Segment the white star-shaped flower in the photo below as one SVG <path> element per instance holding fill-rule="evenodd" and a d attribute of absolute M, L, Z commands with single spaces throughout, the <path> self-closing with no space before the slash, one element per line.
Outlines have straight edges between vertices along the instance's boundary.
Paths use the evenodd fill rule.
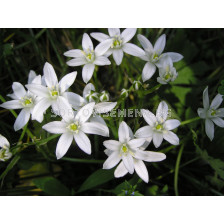
<path fill-rule="evenodd" d="M 142 109 L 141 112 L 145 120 L 148 124 L 148 126 L 143 127 L 137 130 L 134 137 L 139 138 L 143 138 L 148 139 L 146 140 L 150 142 L 152 139 L 156 148 L 158 148 L 161 144 L 163 140 L 164 139 L 170 143 L 174 145 L 178 145 L 179 143 L 179 139 L 176 134 L 170 131 L 176 128 L 181 124 L 178 120 L 174 119 L 167 120 L 168 112 L 168 106 L 163 100 L 159 105 L 157 110 L 156 112 L 156 116 L 148 110 L 146 110 Z"/>
<path fill-rule="evenodd" d="M 95 134 L 108 137 L 109 135 L 109 130 L 103 125 L 98 123 L 92 122 L 87 122 L 92 114 L 95 103 L 94 102 L 88 104 L 83 107 L 76 113 L 76 112 L 69 114 L 69 116 L 62 116 L 62 121 L 57 121 L 51 122 L 43 126 L 42 128 L 51 133 L 56 134 L 62 134 L 57 144 L 56 151 L 56 155 L 57 159 L 62 158 L 66 153 L 71 144 L 72 144 L 73 138 L 81 150 L 88 154 L 91 154 L 91 143 L 89 139 L 86 134 Z"/>
<path fill-rule="evenodd" d="M 163 51 L 165 47 L 166 41 L 166 35 L 164 34 L 158 38 L 153 48 L 152 43 L 144 36 L 139 34 L 138 37 L 138 39 L 140 42 L 145 51 L 145 55 L 141 57 L 142 60 L 147 61 L 143 69 L 142 76 L 142 78 L 143 82 L 144 82 L 151 78 L 155 72 L 156 70 L 156 66 L 159 67 L 161 67 L 161 60 L 164 56 L 168 55 L 172 60 L 172 62 L 176 62 L 180 61 L 183 57 L 181 54 L 172 52 L 164 53 L 162 54 Z"/>
<path fill-rule="evenodd" d="M 166 158 L 165 154 L 157 152 L 148 151 L 144 151 L 148 145 L 144 139 L 135 139 L 133 134 L 129 126 L 125 122 L 121 122 L 118 132 L 119 137 L 119 141 L 113 140 L 109 140 L 102 142 L 106 148 L 105 152 L 108 158 L 103 165 L 103 169 L 110 169 L 116 166 L 120 162 L 116 169 L 114 174 L 116 178 L 122 177 L 128 173 L 133 174 L 135 170 L 138 175 L 141 179 L 147 183 L 149 180 L 148 172 L 146 167 L 143 161 L 152 162 L 156 162 L 164 160 Z"/>
<path fill-rule="evenodd" d="M 110 65 L 111 63 L 108 59 L 108 58 L 104 56 L 105 52 L 109 49 L 112 42 L 111 40 L 107 40 L 103 42 L 96 46 L 95 50 L 94 50 L 92 41 L 91 40 L 88 34 L 84 33 L 82 41 L 82 44 L 83 50 L 78 49 L 70 50 L 64 53 L 65 56 L 70 57 L 75 57 L 66 63 L 70 66 L 79 66 L 84 65 L 83 69 L 82 70 L 82 76 L 84 83 L 88 83 L 92 76 L 95 68 L 95 65 L 102 66 L 106 65 Z"/>
<path fill-rule="evenodd" d="M 214 123 L 218 126 L 222 128 L 224 128 L 224 120 L 220 118 L 224 117 L 224 108 L 219 108 L 223 100 L 223 96 L 219 94 L 217 94 L 215 98 L 212 101 L 210 106 L 209 104 L 208 87 L 206 87 L 203 93 L 203 104 L 204 108 L 198 108 L 198 115 L 203 119 L 205 119 L 205 130 L 207 135 L 211 141 L 213 140 L 214 136 Z"/>
<path fill-rule="evenodd" d="M 109 50 L 107 51 L 105 55 L 109 57 L 112 53 L 113 55 L 114 60 L 118 66 L 119 65 L 120 65 L 122 61 L 123 57 L 123 52 L 135 56 L 140 57 L 144 55 L 144 51 L 142 49 L 135 45 L 131 43 L 126 43 L 131 40 L 135 34 L 137 30 L 136 28 L 131 28 L 125 29 L 121 34 L 119 28 L 109 28 L 108 31 L 109 35 L 108 35 L 101 33 L 96 32 L 90 34 L 92 37 L 100 42 L 102 42 L 106 40 L 112 40 L 111 46 Z"/>
<path fill-rule="evenodd" d="M 12 157 L 12 153 L 10 151 L 10 145 L 8 141 L 4 136 L 0 135 L 0 161 L 6 161 Z"/>

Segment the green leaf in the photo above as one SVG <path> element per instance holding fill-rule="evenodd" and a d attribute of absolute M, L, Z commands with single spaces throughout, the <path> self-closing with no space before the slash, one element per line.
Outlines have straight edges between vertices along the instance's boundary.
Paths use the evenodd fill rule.
<path fill-rule="evenodd" d="M 42 178 L 38 178 L 33 180 L 33 183 L 39 188 L 49 195 L 58 196 L 66 196 L 71 195 L 71 194 L 68 188 L 64 185 L 58 180 L 56 178 L 50 177 L 44 177 Z"/>
<path fill-rule="evenodd" d="M 88 190 L 105 183 L 113 179 L 114 179 L 114 169 L 108 170 L 101 169 L 99 170 L 98 170 L 89 176 L 86 180 L 81 186 L 78 191 L 78 193 Z"/>

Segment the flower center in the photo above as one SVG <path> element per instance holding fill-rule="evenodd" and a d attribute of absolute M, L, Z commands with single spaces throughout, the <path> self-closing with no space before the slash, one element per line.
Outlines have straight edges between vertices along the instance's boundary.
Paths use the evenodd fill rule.
<path fill-rule="evenodd" d="M 164 77 L 165 80 L 167 80 L 171 78 L 171 74 L 169 73 L 167 73 Z"/>
<path fill-rule="evenodd" d="M 22 98 L 22 102 L 21 102 L 24 107 L 29 107 L 33 105 L 33 101 L 32 97 L 26 96 Z"/>
<path fill-rule="evenodd" d="M 78 122 L 74 122 L 74 123 L 69 124 L 69 126 L 67 127 L 69 130 L 70 131 L 73 133 L 76 133 L 76 135 L 79 131 L 80 126 L 79 126 Z"/>
<path fill-rule="evenodd" d="M 156 127 L 156 130 L 158 130 L 162 129 L 162 125 L 160 124 L 159 123 Z"/>
<path fill-rule="evenodd" d="M 216 114 L 216 110 L 212 109 L 211 112 L 211 116 L 215 116 Z"/>
<path fill-rule="evenodd" d="M 159 59 L 159 55 L 155 52 L 152 57 L 153 62 L 154 61 L 158 61 Z"/>
<path fill-rule="evenodd" d="M 115 36 L 113 39 L 113 44 L 112 42 L 111 48 L 120 48 L 122 46 L 122 42 L 123 42 L 121 38 L 119 37 L 121 36 Z"/>
<path fill-rule="evenodd" d="M 94 51 L 92 50 L 88 50 L 84 52 L 84 54 L 86 58 L 86 59 L 88 62 L 92 62 L 94 60 L 95 56 Z"/>
<path fill-rule="evenodd" d="M 128 149 L 126 145 L 124 145 L 122 146 L 122 150 L 125 154 L 128 150 Z"/>
<path fill-rule="evenodd" d="M 50 90 L 49 88 L 50 96 L 54 99 L 55 99 L 60 95 L 59 92 L 58 86 L 53 86 Z"/>

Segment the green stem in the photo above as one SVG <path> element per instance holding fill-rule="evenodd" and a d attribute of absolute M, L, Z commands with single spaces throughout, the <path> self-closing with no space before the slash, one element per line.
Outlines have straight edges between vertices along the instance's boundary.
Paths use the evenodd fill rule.
<path fill-rule="evenodd" d="M 62 160 L 78 163 L 85 163 L 92 164 L 90 163 L 95 164 L 100 164 L 106 162 L 103 160 L 92 160 L 82 159 L 72 158 L 64 157 L 60 159 Z"/>
<path fill-rule="evenodd" d="M 162 85 L 163 84 L 159 84 L 150 89 L 146 91 L 144 91 L 144 95 L 145 95 L 149 94 L 159 89 Z"/>
<path fill-rule="evenodd" d="M 196 117 L 182 122 L 181 123 L 180 125 L 185 125 L 191 123 L 200 119 L 202 119 L 200 117 Z"/>

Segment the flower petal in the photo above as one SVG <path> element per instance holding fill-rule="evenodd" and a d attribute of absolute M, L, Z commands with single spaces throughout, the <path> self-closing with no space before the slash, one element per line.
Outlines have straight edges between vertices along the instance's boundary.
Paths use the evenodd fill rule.
<path fill-rule="evenodd" d="M 93 50 L 93 44 L 88 34 L 84 33 L 83 36 L 82 42 L 82 46 L 84 50 Z"/>
<path fill-rule="evenodd" d="M 122 160 L 121 162 L 116 169 L 114 173 L 114 175 L 117 179 L 118 178 L 122 177 L 128 173 L 128 171 L 124 165 L 123 161 Z"/>
<path fill-rule="evenodd" d="M 68 100 L 69 104 L 71 104 L 74 109 L 78 109 L 85 103 L 85 99 L 79 95 L 75 93 L 71 92 L 66 92 L 63 94 L 63 98 L 64 97 Z"/>
<path fill-rule="evenodd" d="M 36 78 L 36 74 L 35 71 L 31 70 L 30 71 L 28 77 L 28 84 L 31 84 L 34 79 Z"/>
<path fill-rule="evenodd" d="M 14 130 L 17 131 L 23 128 L 28 122 L 30 118 L 30 110 L 24 109 L 19 113 L 19 114 L 14 124 Z"/>
<path fill-rule="evenodd" d="M 92 83 L 88 83 L 85 87 L 83 91 L 83 97 L 86 98 L 87 96 L 88 95 L 92 92 L 90 91 L 95 91 L 95 88 L 93 84 Z"/>
<path fill-rule="evenodd" d="M 174 133 L 170 131 L 167 132 L 163 134 L 163 138 L 171 144 L 174 145 L 179 145 L 179 140 L 178 136 Z"/>
<path fill-rule="evenodd" d="M 114 167 L 115 166 L 120 162 L 121 158 L 118 151 L 114 151 L 107 159 L 104 163 L 103 165 L 103 169 L 110 169 Z"/>
<path fill-rule="evenodd" d="M 148 183 L 149 181 L 149 177 L 147 169 L 143 161 L 141 160 L 134 159 L 134 166 L 135 170 L 138 175 L 144 182 Z"/>
<path fill-rule="evenodd" d="M 122 145 L 119 141 L 113 140 L 107 140 L 103 142 L 103 145 L 108 149 L 114 151 L 119 151 L 121 149 Z"/>
<path fill-rule="evenodd" d="M 10 100 L 12 101 L 8 101 L 4 103 L 0 104 L 0 107 L 2 107 L 6 109 L 22 109 L 23 107 L 20 102 L 19 100 Z"/>
<path fill-rule="evenodd" d="M 66 62 L 68 66 L 78 66 L 83 65 L 87 63 L 86 59 L 84 57 L 80 57 L 78 58 L 72 59 L 67 62 Z"/>
<path fill-rule="evenodd" d="M 133 174 L 134 172 L 134 164 L 133 157 L 129 154 L 124 155 L 123 153 L 122 158 L 123 162 L 126 168 L 130 174 Z"/>
<path fill-rule="evenodd" d="M 209 108 L 209 99 L 208 92 L 208 88 L 207 86 L 203 92 L 203 105 L 204 109 L 208 110 Z"/>
<path fill-rule="evenodd" d="M 58 96 L 57 99 L 58 100 L 54 103 L 58 106 L 56 106 L 58 111 L 56 111 L 56 115 L 57 114 L 63 117 L 64 120 L 69 120 L 74 117 L 73 112 L 73 110 L 71 106 L 66 98 L 62 96 Z"/>
<path fill-rule="evenodd" d="M 128 146 L 132 149 L 135 149 L 140 147 L 145 143 L 145 139 L 139 138 L 141 139 L 133 139 L 128 142 Z"/>
<path fill-rule="evenodd" d="M 122 39 L 123 37 L 123 43 L 126 43 L 133 38 L 136 33 L 137 29 L 135 28 L 129 28 L 125 29 L 121 34 Z"/>
<path fill-rule="evenodd" d="M 164 153 L 149 151 L 137 150 L 135 154 L 135 158 L 138 159 L 143 160 L 147 162 L 158 162 L 163 160 L 166 159 L 166 155 Z"/>
<path fill-rule="evenodd" d="M 47 62 L 46 62 L 44 66 L 44 73 L 45 81 L 48 87 L 56 86 L 58 84 L 58 80 L 54 69 L 52 65 Z"/>
<path fill-rule="evenodd" d="M 157 40 L 154 46 L 154 51 L 158 52 L 157 53 L 157 54 L 161 54 L 163 51 L 165 47 L 166 43 L 166 35 L 164 34 L 160 36 Z"/>
<path fill-rule="evenodd" d="M 65 133 L 61 135 L 57 144 L 56 151 L 56 155 L 57 159 L 61 159 L 67 152 L 72 143 L 73 139 L 73 135 L 70 133 Z"/>
<path fill-rule="evenodd" d="M 94 108 L 96 113 L 106 113 L 110 111 L 116 106 L 117 102 L 100 102 L 102 103 L 97 103 Z"/>
<path fill-rule="evenodd" d="M 109 137 L 109 131 L 108 127 L 99 123 L 90 122 L 86 122 L 81 125 L 81 129 L 84 133 L 91 134 L 95 134 L 107 137 Z"/>
<path fill-rule="evenodd" d="M 113 40 L 112 39 L 108 39 L 102 42 L 96 46 L 95 51 L 96 56 L 101 56 L 103 55 L 108 51 L 112 44 Z"/>
<path fill-rule="evenodd" d="M 96 58 L 93 63 L 96 65 L 101 66 L 106 65 L 110 65 L 111 63 L 109 59 L 107 57 L 103 56 L 100 56 L 96 57 Z"/>
<path fill-rule="evenodd" d="M 120 65 L 122 61 L 123 57 L 123 50 L 121 49 L 114 49 L 113 52 L 113 56 L 114 60 L 118 66 L 119 65 Z"/>
<path fill-rule="evenodd" d="M 213 99 L 211 103 L 210 108 L 217 109 L 221 104 L 223 100 L 223 96 L 221 94 L 217 94 L 215 98 Z"/>
<path fill-rule="evenodd" d="M 180 121 L 175 119 L 171 119 L 166 121 L 165 120 L 164 127 L 166 130 L 172 130 L 176 128 L 180 125 Z"/>
<path fill-rule="evenodd" d="M 82 77 L 84 82 L 87 83 L 88 83 L 88 82 L 92 77 L 94 71 L 95 65 L 93 64 L 88 64 L 84 65 L 84 66 L 82 70 Z"/>
<path fill-rule="evenodd" d="M 74 82 L 76 78 L 77 74 L 76 70 L 75 72 L 70 73 L 66 75 L 60 80 L 59 85 L 61 93 L 65 92 Z"/>
<path fill-rule="evenodd" d="M 104 120 L 101 116 L 97 115 L 94 114 L 94 115 L 90 117 L 90 122 L 100 123 L 101 124 L 107 126 L 106 122 Z"/>
<path fill-rule="evenodd" d="M 9 149 L 10 145 L 8 141 L 5 137 L 0 134 L 0 147 L 7 146 Z"/>
<path fill-rule="evenodd" d="M 95 106 L 95 104 L 93 101 L 92 103 L 88 103 L 88 104 L 84 106 L 80 109 L 75 117 L 76 120 L 79 120 L 80 123 L 83 123 L 87 121 L 92 114 L 94 106 Z"/>
<path fill-rule="evenodd" d="M 205 131 L 210 140 L 212 141 L 214 137 L 214 124 L 210 119 L 206 119 L 205 122 Z"/>
<path fill-rule="evenodd" d="M 173 52 L 166 52 L 168 53 L 164 53 L 163 56 L 164 56 L 168 55 L 172 60 L 172 62 L 177 62 L 183 59 L 183 56 L 181 54 Z"/>
<path fill-rule="evenodd" d="M 156 112 L 156 117 L 160 122 L 164 122 L 167 118 L 168 114 L 168 106 L 165 101 L 161 101 L 159 105 Z"/>
<path fill-rule="evenodd" d="M 122 121 L 119 126 L 118 132 L 119 140 L 121 143 L 126 143 L 129 139 L 130 138 L 129 133 L 129 129 L 127 124 L 125 123 L 127 122 Z"/>
<path fill-rule="evenodd" d="M 150 62 L 147 62 L 144 67 L 142 73 L 142 78 L 143 82 L 144 82 L 150 79 L 154 74 L 156 70 L 156 66 Z"/>
<path fill-rule="evenodd" d="M 89 139 L 86 134 L 81 131 L 79 131 L 77 135 L 76 133 L 74 136 L 74 138 L 77 144 L 81 150 L 88 154 L 91 154 L 91 144 Z"/>
<path fill-rule="evenodd" d="M 25 96 L 26 95 L 26 91 L 24 87 L 21 83 L 17 82 L 13 82 L 12 88 L 14 92 L 15 95 L 19 98 L 21 98 Z"/>
<path fill-rule="evenodd" d="M 217 115 L 220 117 L 224 117 L 224 108 L 219 108 L 217 112 Z"/>
<path fill-rule="evenodd" d="M 223 120 L 219 117 L 214 117 L 216 118 L 212 118 L 212 121 L 218 126 L 222 128 L 224 128 L 224 120 Z"/>
<path fill-rule="evenodd" d="M 108 30 L 110 37 L 114 37 L 116 35 L 120 35 L 120 29 L 118 28 L 108 28 Z"/>
<path fill-rule="evenodd" d="M 147 138 L 152 136 L 153 132 L 151 127 L 149 126 L 145 126 L 141 128 L 136 131 L 135 136 L 137 138 Z"/>
<path fill-rule="evenodd" d="M 141 112 L 146 122 L 147 122 L 152 128 L 157 120 L 155 115 L 151 112 L 149 110 L 141 109 Z"/>
<path fill-rule="evenodd" d="M 81 57 L 84 57 L 83 51 L 79 49 L 72 49 L 74 50 L 70 50 L 64 53 L 64 56 L 69 57 L 79 57 L 77 58 Z"/>
<path fill-rule="evenodd" d="M 92 32 L 94 33 L 90 33 L 91 37 L 92 37 L 98 41 L 101 42 L 109 38 L 109 36 L 103 33 L 97 32 Z"/>
<path fill-rule="evenodd" d="M 203 108 L 198 108 L 197 112 L 198 112 L 199 117 L 205 119 L 206 117 L 206 113 L 207 111 Z"/>
<path fill-rule="evenodd" d="M 11 94 L 7 94 L 7 96 L 14 100 L 18 100 L 19 98 L 13 93 Z"/>
<path fill-rule="evenodd" d="M 44 85 L 34 84 L 28 84 L 27 86 L 26 84 L 26 88 L 35 95 L 37 96 L 44 97 L 49 97 L 49 92 L 47 88 L 48 87 L 42 86 Z"/>
<path fill-rule="evenodd" d="M 122 48 L 124 52 L 130 55 L 138 57 L 141 57 L 145 55 L 145 52 L 139 47 L 138 46 L 131 43 L 125 43 Z"/>
<path fill-rule="evenodd" d="M 113 153 L 113 151 L 108 149 L 105 149 L 104 152 L 108 157 Z"/>
<path fill-rule="evenodd" d="M 153 51 L 153 47 L 150 41 L 144 36 L 140 34 L 138 34 L 137 37 L 140 43 L 145 50 L 149 51 Z"/>
<path fill-rule="evenodd" d="M 153 142 L 155 147 L 158 148 L 161 144 L 163 140 L 163 134 L 162 133 L 154 132 L 153 135 Z"/>
<path fill-rule="evenodd" d="M 64 122 L 60 121 L 55 121 L 48 123 L 41 127 L 45 130 L 50 133 L 55 134 L 61 134 L 67 132 L 66 126 L 68 125 Z"/>

